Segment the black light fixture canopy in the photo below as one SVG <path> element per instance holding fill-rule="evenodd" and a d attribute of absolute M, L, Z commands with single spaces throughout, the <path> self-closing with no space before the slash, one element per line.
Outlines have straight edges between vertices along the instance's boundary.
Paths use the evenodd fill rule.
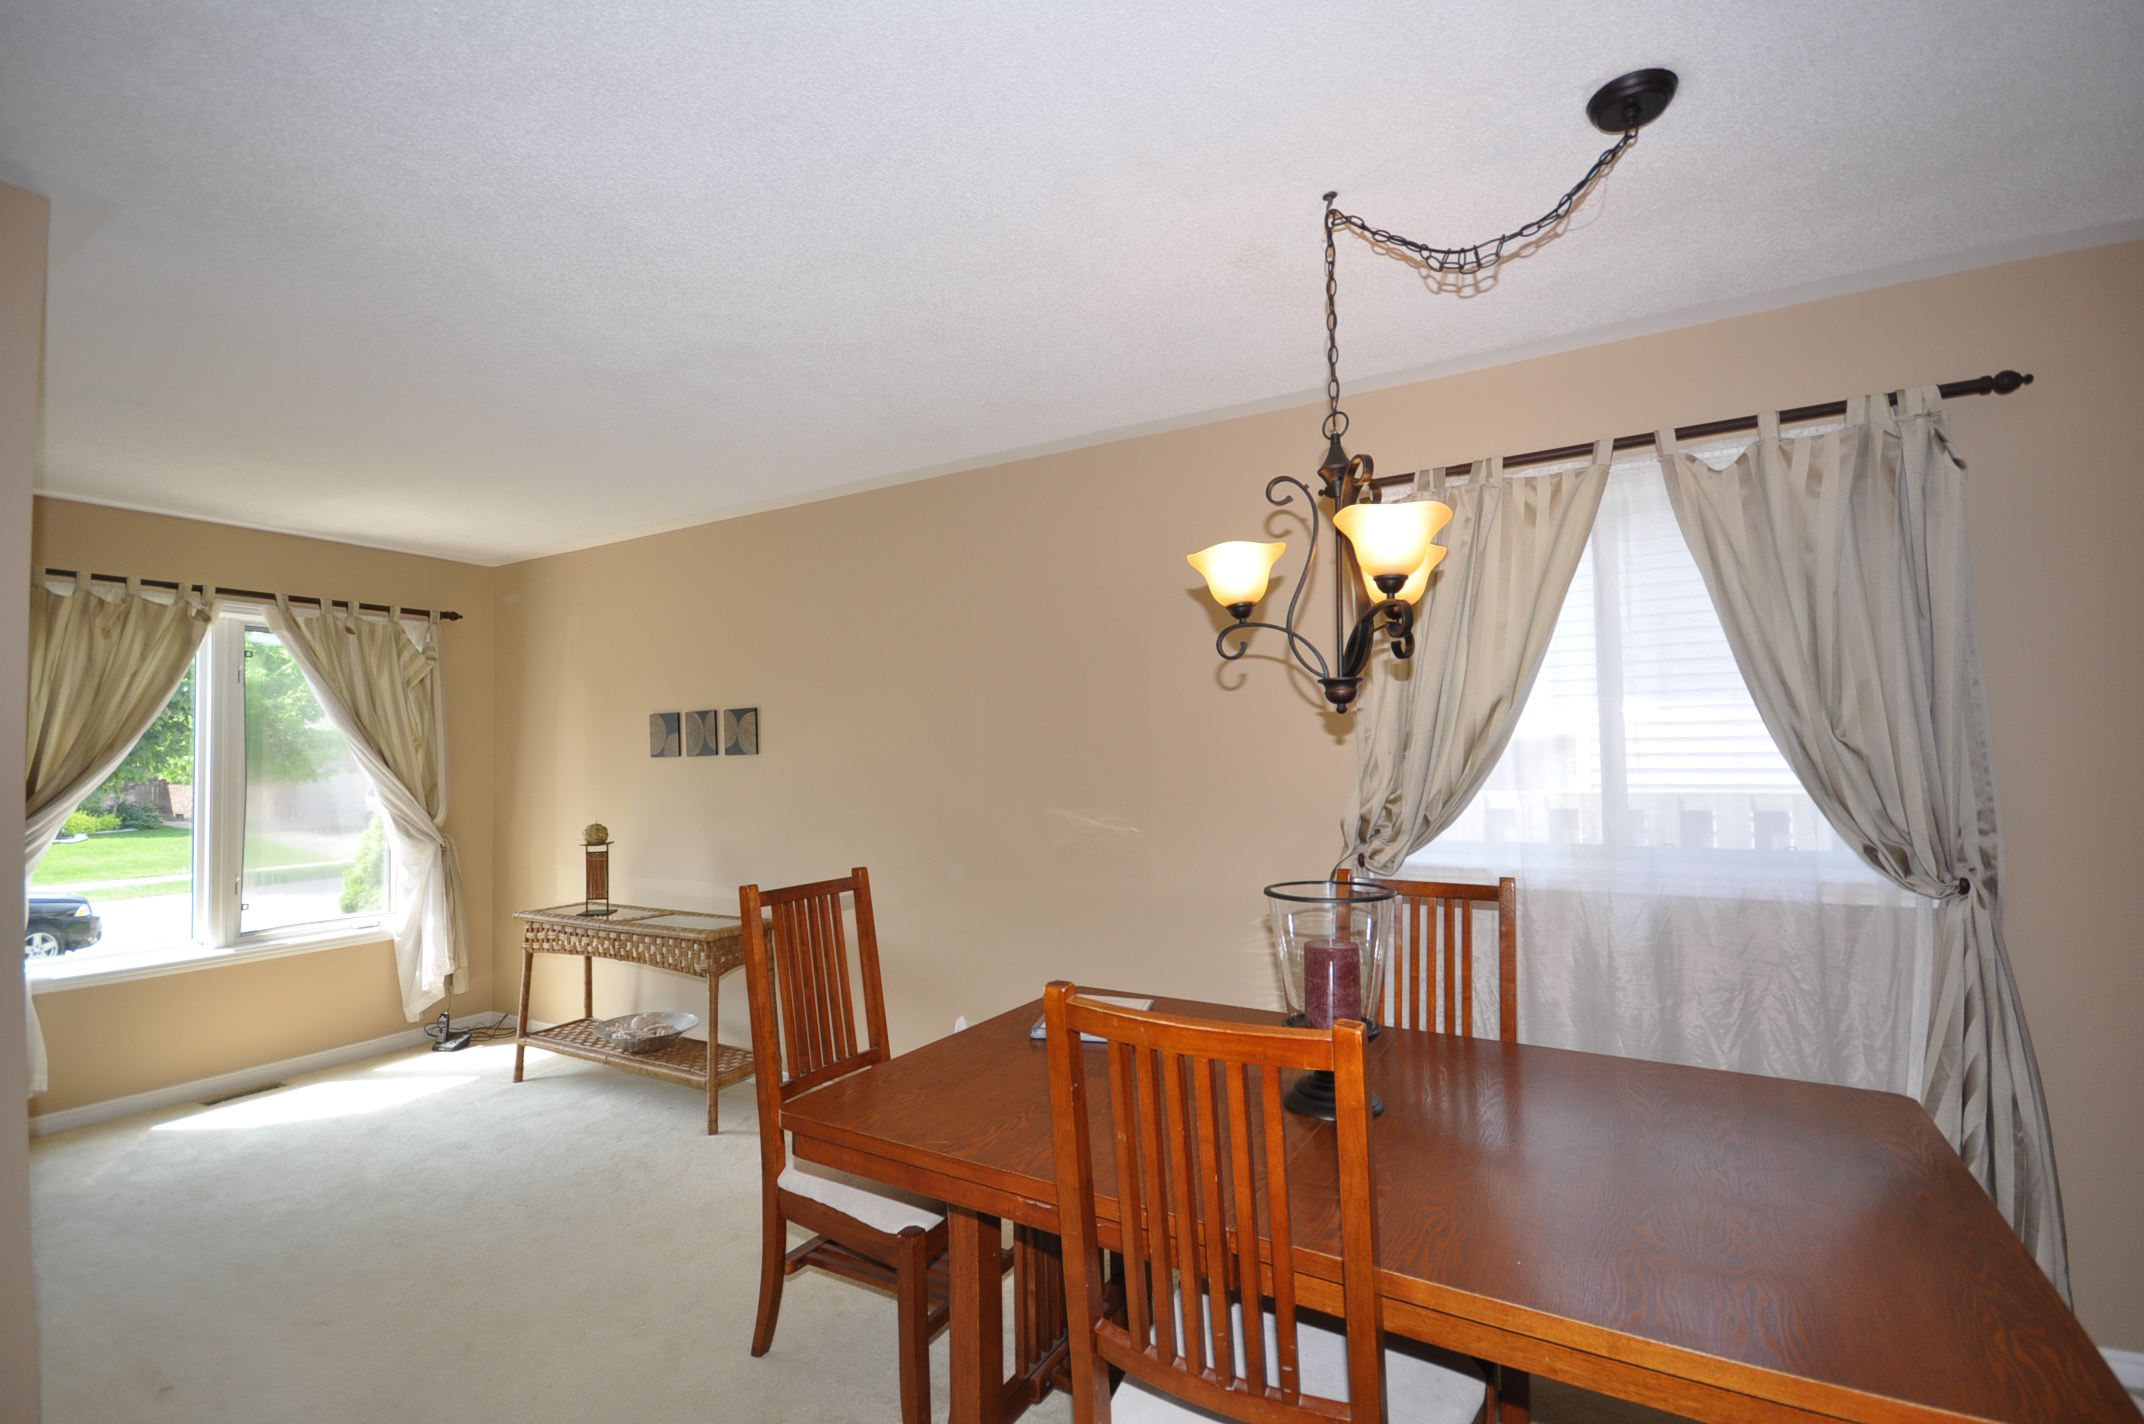
<path fill-rule="evenodd" d="M 1664 112 L 1676 94 L 1680 79 L 1673 70 L 1655 67 L 1629 72 L 1606 83 L 1587 102 L 1587 115 L 1596 128 L 1607 133 L 1628 133 L 1645 127 Z"/>

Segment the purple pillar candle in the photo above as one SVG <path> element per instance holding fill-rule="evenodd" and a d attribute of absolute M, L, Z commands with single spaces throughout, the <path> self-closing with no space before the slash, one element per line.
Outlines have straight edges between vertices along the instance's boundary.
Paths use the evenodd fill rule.
<path fill-rule="evenodd" d="M 1329 1029 L 1337 1020 L 1362 1019 L 1361 945 L 1355 940 L 1342 938 L 1309 941 L 1305 946 L 1304 1010 L 1307 1027 Z"/>

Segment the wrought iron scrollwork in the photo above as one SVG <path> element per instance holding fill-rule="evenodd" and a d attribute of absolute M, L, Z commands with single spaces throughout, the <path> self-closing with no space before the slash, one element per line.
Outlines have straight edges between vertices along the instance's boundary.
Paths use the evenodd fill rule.
<path fill-rule="evenodd" d="M 1263 629 L 1283 635 L 1296 662 L 1320 684 L 1336 711 L 1346 711 L 1354 700 L 1381 627 L 1390 637 L 1395 657 L 1404 659 L 1412 654 L 1412 606 L 1399 598 L 1385 597 L 1365 608 L 1339 646 L 1337 667 L 1328 662 L 1321 649 L 1295 629 L 1297 613 L 1315 561 L 1317 547 L 1325 523 L 1317 493 L 1300 479 L 1285 475 L 1273 477 L 1266 486 L 1266 500 L 1276 508 L 1290 507 L 1300 493 L 1309 513 L 1310 536 L 1282 624 L 1239 618 L 1216 635 L 1216 651 L 1224 661 L 1238 661 L 1249 652 L 1252 633 Z M 1349 484 L 1367 480 L 1372 466 L 1367 456 L 1350 459 L 1339 488 L 1327 492 L 1339 502 Z M 1344 567 L 1335 567 L 1336 616 L 1348 594 L 1336 584 L 1347 576 Z M 1336 565 L 1341 563 L 1335 535 Z"/>

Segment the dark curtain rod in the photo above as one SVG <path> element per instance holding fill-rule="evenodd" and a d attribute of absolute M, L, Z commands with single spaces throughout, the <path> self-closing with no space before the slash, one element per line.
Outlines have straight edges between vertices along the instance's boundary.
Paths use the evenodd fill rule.
<path fill-rule="evenodd" d="M 2006 395 L 2034 382 L 2034 376 L 2007 369 L 1992 375 L 1941 384 L 1938 389 L 1944 399 L 1991 394 Z M 1676 428 L 1677 441 L 1697 440 L 1758 429 L 1759 416 L 1749 415 Z M 1565 462 L 1590 456 L 1596 447 L 1590 442 L 1504 457 L 1504 468 Z M 1844 400 L 1780 411 L 1781 424 L 1799 424 L 1845 415 L 1848 403 Z M 1653 445 L 1657 437 L 1653 431 L 1616 437 L 1611 450 L 1619 451 Z M 1415 473 L 1375 478 L 1371 483 L 1379 487 L 1414 481 Z M 1461 465 L 1446 468 L 1463 470 L 1469 466 Z"/>
<path fill-rule="evenodd" d="M 371 603 L 359 603 L 354 606 L 360 611 L 383 613 L 403 617 L 429 618 L 432 610 Z M 267 602 L 275 601 L 280 595 L 262 591 L 215 585 L 215 593 L 231 598 Z M 142 587 L 177 592 L 181 591 L 208 592 L 208 587 L 198 584 L 181 584 L 170 580 L 139 579 L 134 581 Z M 324 608 L 328 602 L 348 602 L 344 600 L 326 600 L 313 596 L 288 595 L 288 602 Z M 74 580 L 80 576 L 75 570 L 45 568 L 42 575 L 48 579 Z M 99 573 L 89 576 L 94 583 L 127 584 L 127 577 Z M 458 611 L 442 610 L 438 615 L 442 621 L 459 621 L 463 616 Z"/>

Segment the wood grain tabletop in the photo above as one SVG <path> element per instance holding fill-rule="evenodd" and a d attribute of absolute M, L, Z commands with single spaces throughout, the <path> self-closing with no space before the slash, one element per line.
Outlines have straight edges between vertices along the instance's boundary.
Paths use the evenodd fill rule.
<path fill-rule="evenodd" d="M 2079 1421 L 2140 1419 L 2103 1357 L 1919 1105 L 1903 1096 L 1387 1027 L 1369 1046 L 1369 1085 L 1388 1105 L 1371 1130 L 1381 1280 L 1389 1326 L 1542 1373 L 1721 1420 L 1777 1419 Z M 792 1101 L 783 1112 L 797 1154 L 1049 1231 L 1057 1228 L 1046 1053 L 1027 1037 L 1039 1000 Z M 1331 1126 L 1290 1116 L 1298 1274 L 1337 1281 L 1338 1221 L 1331 1189 Z M 1164 999 L 1158 1010 L 1271 1024 L 1270 1012 Z M 1107 1095 L 1095 1095 L 1097 1153 L 1107 1155 Z"/>

